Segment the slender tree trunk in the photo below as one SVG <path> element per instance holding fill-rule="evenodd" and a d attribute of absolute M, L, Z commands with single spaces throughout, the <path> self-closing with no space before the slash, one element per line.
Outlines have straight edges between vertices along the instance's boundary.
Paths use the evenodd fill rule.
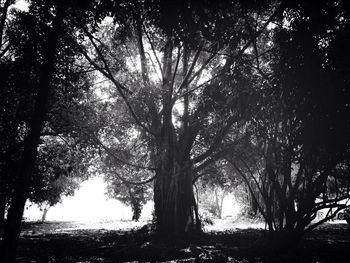
<path fill-rule="evenodd" d="M 24 148 L 21 160 L 21 166 L 15 183 L 13 195 L 11 201 L 6 224 L 4 231 L 3 241 L 2 262 L 10 263 L 11 262 L 15 262 L 17 244 L 21 229 L 21 224 L 24 208 L 28 193 L 32 174 L 37 155 L 37 148 L 39 143 L 40 135 L 46 116 L 50 90 L 50 84 L 54 71 L 56 47 L 58 46 L 59 33 L 62 31 L 60 29 L 62 22 L 64 10 L 60 4 L 57 8 L 57 15 L 53 22 L 53 26 L 48 38 L 45 49 L 43 52 L 43 63 L 39 82 L 38 91 L 33 114 L 29 127 L 29 131 Z"/>
<path fill-rule="evenodd" d="M 131 201 L 131 205 L 133 214 L 132 216 L 132 220 L 137 221 L 139 220 L 141 213 L 141 204 L 135 197 L 130 187 L 131 186 L 127 186 L 129 195 Z"/>
<path fill-rule="evenodd" d="M 219 213 L 219 217 L 221 220 L 222 216 L 223 208 L 223 203 L 226 196 L 226 191 L 223 191 L 220 201 Z"/>
<path fill-rule="evenodd" d="M 258 211 L 258 207 L 256 199 L 252 196 L 254 195 L 248 191 L 248 193 L 249 209 L 248 214 L 252 215 L 256 215 Z M 255 197 L 258 199 L 260 194 L 259 191 L 257 191 L 256 187 L 253 182 L 251 186 L 255 193 Z"/>
<path fill-rule="evenodd" d="M 221 215 L 220 204 L 219 197 L 217 189 L 214 189 L 215 199 L 215 213 L 218 218 L 221 219 Z"/>
<path fill-rule="evenodd" d="M 0 50 L 2 49 L 3 39 L 3 37 L 5 29 L 6 19 L 8 14 L 8 10 L 11 5 L 16 1 L 12 0 L 6 0 L 3 6 L 2 11 L 1 17 L 0 20 Z"/>
<path fill-rule="evenodd" d="M 44 223 L 46 220 L 47 212 L 49 211 L 50 205 L 48 204 L 44 206 L 43 212 L 41 220 L 41 223 Z"/>
<path fill-rule="evenodd" d="M 199 233 L 202 231 L 201 225 L 201 221 L 199 216 L 198 205 L 198 204 L 195 197 L 194 192 L 193 194 L 193 202 L 195 217 L 195 230 L 198 234 Z"/>
<path fill-rule="evenodd" d="M 4 189 L 0 189 L 0 228 L 1 230 L 3 226 L 5 221 L 5 212 L 6 208 L 7 198 L 5 191 L 2 190 Z"/>

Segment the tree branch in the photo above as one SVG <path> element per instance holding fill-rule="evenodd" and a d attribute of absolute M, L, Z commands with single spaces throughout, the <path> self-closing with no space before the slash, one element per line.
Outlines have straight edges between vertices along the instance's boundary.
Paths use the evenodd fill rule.
<path fill-rule="evenodd" d="M 152 41 L 148 33 L 147 34 L 147 30 L 144 24 L 142 24 L 142 25 L 144 29 L 145 34 L 150 45 L 153 53 L 156 59 L 157 63 L 162 75 L 163 78 L 164 75 L 163 69 L 162 67 L 159 59 L 157 55 Z"/>
<path fill-rule="evenodd" d="M 192 74 L 193 70 L 198 59 L 204 44 L 203 41 L 199 46 L 191 64 L 190 68 L 188 69 L 187 73 L 179 87 L 177 91 L 178 92 L 190 83 L 189 79 L 191 74 Z"/>
<path fill-rule="evenodd" d="M 237 120 L 237 116 L 231 116 L 227 121 L 226 125 L 219 131 L 218 131 L 209 148 L 202 154 L 198 156 L 193 159 L 193 163 L 197 163 L 202 161 L 211 155 L 213 152 L 218 146 L 222 140 L 227 134 L 229 131 L 231 127 Z"/>
<path fill-rule="evenodd" d="M 156 177 L 156 175 L 155 175 L 150 178 L 143 181 L 139 182 L 130 181 L 126 179 L 118 173 L 114 171 L 114 172 L 117 176 L 124 184 L 135 185 L 142 185 L 152 182 Z"/>
<path fill-rule="evenodd" d="M 157 170 L 156 169 L 156 168 L 144 166 L 136 164 L 131 163 L 116 156 L 111 149 L 110 149 L 101 142 L 96 136 L 89 133 L 85 133 L 91 138 L 105 150 L 108 154 L 108 155 L 112 156 L 115 160 L 121 163 L 135 168 L 148 170 L 153 171 Z"/>
<path fill-rule="evenodd" d="M 103 68 L 93 61 L 82 47 L 78 45 L 78 47 L 86 59 L 97 69 L 110 80 L 111 80 L 117 89 L 127 107 L 128 107 L 129 111 L 136 123 L 138 125 L 148 133 L 153 135 L 157 135 L 152 131 L 144 124 L 143 124 L 135 112 L 127 97 L 124 93 L 123 91 L 125 91 L 130 95 L 134 94 L 133 93 L 114 78 L 108 66 L 108 64 L 103 55 L 97 46 L 92 35 L 80 21 L 77 19 L 79 23 L 80 22 L 80 26 L 83 30 L 90 40 L 99 57 L 103 62 L 105 68 Z"/>

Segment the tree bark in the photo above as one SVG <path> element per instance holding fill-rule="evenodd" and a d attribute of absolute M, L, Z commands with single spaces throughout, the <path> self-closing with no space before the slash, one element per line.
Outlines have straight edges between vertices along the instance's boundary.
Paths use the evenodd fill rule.
<path fill-rule="evenodd" d="M 40 139 L 40 133 L 43 127 L 46 116 L 50 91 L 50 83 L 54 72 L 55 62 L 55 55 L 62 23 L 64 10 L 62 4 L 57 6 L 57 11 L 55 19 L 44 50 L 43 51 L 43 61 L 39 82 L 38 90 L 33 113 L 29 128 L 29 132 L 28 134 L 21 159 L 21 165 L 17 176 L 17 180 L 15 183 L 13 195 L 11 201 L 6 224 L 4 231 L 3 241 L 2 262 L 10 263 L 11 262 L 15 262 L 17 244 L 21 229 L 21 224 L 25 203 L 27 198 L 33 170 L 37 156 L 37 150 Z"/>
<path fill-rule="evenodd" d="M 248 214 L 255 216 L 257 214 L 258 210 L 257 200 L 253 197 L 253 194 L 248 191 L 247 190 L 247 195 L 249 206 L 248 210 Z M 254 184 L 253 182 L 251 186 L 255 193 L 255 196 L 258 200 L 260 195 L 261 194 L 257 190 Z"/>
<path fill-rule="evenodd" d="M 195 219 L 194 215 L 195 209 L 195 203 L 193 202 L 192 169 L 189 152 L 186 152 L 188 142 L 184 140 L 179 141 L 172 121 L 172 111 L 173 107 L 172 102 L 173 91 L 172 82 L 172 53 L 173 49 L 171 37 L 169 38 L 165 47 L 163 62 L 163 90 L 162 99 L 163 109 L 161 135 L 156 138 L 157 142 L 156 158 L 155 163 L 157 168 L 154 191 L 155 216 L 157 232 L 164 239 L 176 240 L 184 238 L 193 228 Z"/>
<path fill-rule="evenodd" d="M 220 204 L 219 197 L 217 189 L 214 189 L 215 199 L 215 213 L 218 218 L 221 219 L 221 215 Z"/>
<path fill-rule="evenodd" d="M 46 220 L 47 212 L 48 212 L 50 207 L 52 207 L 48 204 L 47 203 L 44 207 L 42 216 L 41 221 L 41 223 L 44 223 Z"/>
<path fill-rule="evenodd" d="M 164 237 L 167 237 L 171 239 L 176 238 L 184 238 L 190 231 L 194 230 L 194 223 L 199 224 L 199 222 L 195 222 L 195 205 L 193 201 L 192 175 L 190 167 L 186 167 L 174 161 L 164 163 L 157 173 L 155 184 L 155 192 L 154 197 L 156 222 L 158 234 Z"/>

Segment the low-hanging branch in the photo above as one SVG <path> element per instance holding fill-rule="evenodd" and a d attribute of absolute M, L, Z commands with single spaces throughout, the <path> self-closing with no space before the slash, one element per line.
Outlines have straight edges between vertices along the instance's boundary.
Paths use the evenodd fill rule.
<path fill-rule="evenodd" d="M 114 171 L 114 172 L 119 179 L 125 184 L 130 185 L 142 185 L 152 182 L 156 177 L 156 175 L 155 175 L 150 178 L 143 181 L 137 182 L 131 181 L 126 179 L 118 173 Z"/>
<path fill-rule="evenodd" d="M 114 154 L 112 150 L 111 150 L 106 146 L 95 136 L 89 133 L 85 133 L 91 138 L 98 144 L 111 156 L 117 161 L 124 164 L 135 168 L 147 170 L 154 171 L 157 169 L 153 167 L 144 166 L 132 163 L 129 162 L 118 157 Z"/>
<path fill-rule="evenodd" d="M 226 125 L 221 129 L 217 133 L 208 149 L 205 152 L 198 156 L 193 159 L 193 163 L 197 163 L 202 161 L 206 159 L 208 157 L 216 150 L 220 143 L 228 133 L 231 127 L 234 123 L 238 121 L 238 117 L 236 116 L 230 116 L 232 117 L 228 118 Z"/>
<path fill-rule="evenodd" d="M 331 219 L 341 210 L 350 206 L 338 206 L 335 211 L 334 211 L 330 213 L 330 209 L 327 214 L 324 218 L 317 222 L 308 226 L 308 227 L 304 229 L 304 233 L 308 232 L 314 229 L 320 225 L 326 222 Z M 334 206 L 329 206 L 329 208 L 334 208 Z"/>

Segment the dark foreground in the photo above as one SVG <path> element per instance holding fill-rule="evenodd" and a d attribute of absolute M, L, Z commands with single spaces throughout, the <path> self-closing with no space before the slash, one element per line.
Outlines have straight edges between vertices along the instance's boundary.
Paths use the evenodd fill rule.
<path fill-rule="evenodd" d="M 51 223 L 42 224 L 30 223 L 25 225 L 20 241 L 17 262 L 24 262 L 116 262 L 237 262 L 344 262 L 350 262 L 350 226 L 344 223 L 332 224 L 325 224 L 307 235 L 297 249 L 277 255 L 277 254 L 268 255 L 260 247 L 264 234 L 264 230 L 251 228 L 243 229 L 235 229 L 228 231 L 207 233 L 193 238 L 189 244 L 172 245 L 159 242 L 149 235 L 146 227 L 136 230 L 77 229 L 72 228 L 64 230 L 70 223 Z"/>

